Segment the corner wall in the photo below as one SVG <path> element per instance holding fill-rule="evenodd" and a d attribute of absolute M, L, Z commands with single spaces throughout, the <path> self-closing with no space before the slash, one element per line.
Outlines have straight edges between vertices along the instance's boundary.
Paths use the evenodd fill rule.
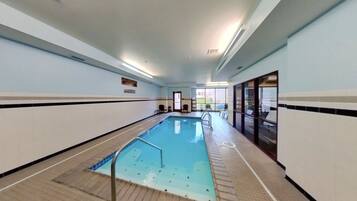
<path fill-rule="evenodd" d="M 357 137 L 356 133 L 357 127 L 357 62 L 355 54 L 357 50 L 356 38 L 357 34 L 357 28 L 354 24 L 357 17 L 357 1 L 347 0 L 336 7 L 289 38 L 287 46 L 256 64 L 234 78 L 233 84 L 257 77 L 270 71 L 279 70 L 279 89 L 278 136 L 278 159 L 286 168 L 286 174 L 314 198 L 318 200 L 334 201 L 338 200 L 349 201 L 355 200 L 357 196 L 357 171 Z M 281 59 L 276 59 L 281 55 Z"/>
<path fill-rule="evenodd" d="M 157 108 L 158 98 L 160 94 L 160 87 L 144 82 L 138 81 L 138 87 L 122 87 L 120 75 L 69 59 L 19 43 L 0 38 L 0 141 L 1 153 L 0 174 L 85 141 L 101 135 L 152 115 Z M 127 88 L 136 90 L 136 94 L 125 94 L 123 90 Z M 90 102 L 90 104 L 83 104 L 83 102 Z"/>
<path fill-rule="evenodd" d="M 285 68 L 287 65 L 287 48 L 288 47 L 284 46 L 267 57 L 237 75 L 231 79 L 229 89 L 228 95 L 229 99 L 228 105 L 229 111 L 229 123 L 233 125 L 233 86 L 235 85 L 266 74 L 276 71 L 278 71 L 279 79 L 279 90 L 285 87 Z"/>
<path fill-rule="evenodd" d="M 357 18 L 357 1 L 345 1 L 329 12 L 299 32 L 288 39 L 288 61 L 286 78 L 288 83 L 280 95 L 280 104 L 303 106 L 298 108 L 280 107 L 279 112 L 279 139 L 281 143 L 279 147 L 279 160 L 287 167 L 286 171 L 287 175 L 300 185 L 317 200 L 342 200 L 347 201 L 356 199 L 357 179 L 357 159 L 356 155 L 357 151 L 357 120 L 356 116 L 357 103 L 356 99 L 357 95 L 357 63 L 356 59 L 357 45 L 356 41 L 357 29 L 354 25 Z M 325 108 L 333 108 L 329 113 Z"/>

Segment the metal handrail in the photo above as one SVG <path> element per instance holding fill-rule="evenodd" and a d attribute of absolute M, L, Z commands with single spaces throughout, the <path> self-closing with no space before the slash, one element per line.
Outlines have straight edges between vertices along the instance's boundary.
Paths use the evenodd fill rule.
<path fill-rule="evenodd" d="M 159 147 L 147 141 L 142 138 L 138 137 L 134 138 L 137 140 L 139 140 L 150 146 L 151 146 L 159 150 L 160 152 L 161 166 L 162 169 L 164 165 L 163 164 L 163 153 L 162 148 Z"/>
<path fill-rule="evenodd" d="M 111 199 L 112 201 L 116 201 L 116 171 L 115 173 L 116 167 L 116 162 L 119 156 L 123 149 L 124 148 L 133 141 L 135 140 L 139 140 L 159 150 L 160 151 L 161 165 L 161 169 L 163 166 L 162 148 L 159 147 L 139 137 L 136 137 L 128 142 L 123 146 L 115 152 L 111 163 Z"/>
<path fill-rule="evenodd" d="M 206 111 L 202 113 L 201 118 L 202 119 L 206 118 L 204 117 L 209 113 Z"/>
<path fill-rule="evenodd" d="M 203 123 L 206 122 L 208 122 L 207 126 L 212 129 L 213 128 L 212 125 L 212 117 L 210 113 L 206 111 L 207 112 L 204 112 L 201 116 L 201 120 L 202 118 Z M 205 119 L 205 118 L 208 114 L 208 120 Z M 203 125 L 205 125 L 204 123 Z"/>

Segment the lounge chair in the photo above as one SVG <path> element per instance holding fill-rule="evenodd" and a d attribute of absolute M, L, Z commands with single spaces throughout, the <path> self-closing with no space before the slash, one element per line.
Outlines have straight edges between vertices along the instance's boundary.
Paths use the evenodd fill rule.
<path fill-rule="evenodd" d="M 189 108 L 188 104 L 184 104 L 182 110 L 183 113 L 189 113 Z"/>
<path fill-rule="evenodd" d="M 166 107 L 165 109 L 165 105 L 159 105 L 158 113 L 163 113 L 167 112 Z"/>

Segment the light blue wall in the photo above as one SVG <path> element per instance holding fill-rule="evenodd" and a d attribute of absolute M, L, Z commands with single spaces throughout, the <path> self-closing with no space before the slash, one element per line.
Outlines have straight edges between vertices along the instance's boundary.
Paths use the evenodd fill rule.
<path fill-rule="evenodd" d="M 182 93 L 182 98 L 185 98 L 190 99 L 191 97 L 191 88 L 189 87 L 163 87 L 161 91 L 161 97 L 165 98 L 172 99 L 173 93 L 175 91 L 181 91 Z"/>
<path fill-rule="evenodd" d="M 241 83 L 254 78 L 273 72 L 278 70 L 279 72 L 279 90 L 281 91 L 285 91 L 285 87 L 287 82 L 285 78 L 286 78 L 287 60 L 287 48 L 288 47 L 284 46 L 270 55 L 250 67 L 232 78 L 231 81 L 234 84 Z"/>
<path fill-rule="evenodd" d="M 356 77 L 357 79 L 357 62 L 356 58 L 357 46 L 356 40 L 357 32 L 357 26 L 354 26 L 357 16 L 356 10 L 357 8 L 357 1 L 345 1 L 289 38 L 286 46 L 267 57 L 231 79 L 233 84 L 240 83 L 245 81 L 274 71 L 279 70 L 279 94 L 299 92 L 317 92 L 339 90 L 355 90 L 357 86 Z"/>
<path fill-rule="evenodd" d="M 286 92 L 310 92 L 315 91 L 338 90 L 355 89 L 357 86 L 357 59 L 356 61 L 357 45 L 356 39 L 357 33 L 357 28 L 356 24 L 357 14 L 357 1 L 350 0 L 342 3 L 335 8 L 294 35 L 288 41 L 288 68 L 286 78 L 288 80 Z"/>
<path fill-rule="evenodd" d="M 128 95 L 123 93 L 123 87 L 121 84 L 121 75 L 107 71 L 79 62 L 69 59 L 38 49 L 19 43 L 2 38 L 0 38 L 0 92 L 36 93 L 66 94 L 67 95 L 93 95 L 116 96 L 125 96 L 148 97 L 155 98 L 160 96 L 160 87 L 144 82 L 139 81 L 136 89 L 136 94 L 132 94 Z"/>

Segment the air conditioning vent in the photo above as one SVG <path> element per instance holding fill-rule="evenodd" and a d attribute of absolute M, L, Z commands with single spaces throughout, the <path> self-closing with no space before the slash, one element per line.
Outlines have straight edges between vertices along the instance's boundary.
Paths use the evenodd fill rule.
<path fill-rule="evenodd" d="M 218 49 L 208 49 L 207 51 L 207 55 L 217 54 L 218 53 Z"/>
<path fill-rule="evenodd" d="M 71 58 L 78 61 L 84 62 L 86 60 L 79 57 L 72 55 Z"/>

